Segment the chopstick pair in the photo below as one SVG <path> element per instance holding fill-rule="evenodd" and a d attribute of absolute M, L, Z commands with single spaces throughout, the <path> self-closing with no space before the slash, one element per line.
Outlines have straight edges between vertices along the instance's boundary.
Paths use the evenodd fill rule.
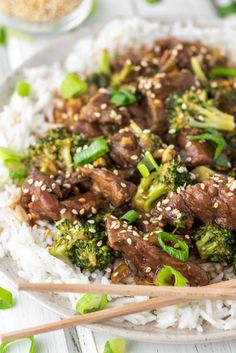
<path fill-rule="evenodd" d="M 71 284 L 50 284 L 28 283 L 19 283 L 18 290 L 33 291 L 78 292 L 87 292 L 126 295 L 147 295 L 155 298 L 136 303 L 127 304 L 121 307 L 107 309 L 80 316 L 76 316 L 50 323 L 7 333 L 0 334 L 0 340 L 3 342 L 22 338 L 52 331 L 69 328 L 74 326 L 94 323 L 100 321 L 118 317 L 156 309 L 171 305 L 180 304 L 194 300 L 209 299 L 236 299 L 236 279 L 234 279 L 202 287 L 165 287 L 122 285 L 105 285 L 93 284 L 89 285 Z"/>

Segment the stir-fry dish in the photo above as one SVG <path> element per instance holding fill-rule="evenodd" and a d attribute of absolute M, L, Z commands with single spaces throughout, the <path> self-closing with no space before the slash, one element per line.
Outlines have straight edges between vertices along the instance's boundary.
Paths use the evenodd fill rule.
<path fill-rule="evenodd" d="M 111 59 L 107 50 L 102 51 L 99 66 L 84 79 L 75 73 L 67 74 L 52 102 L 55 127 L 20 154 L 3 148 L 0 153 L 5 153 L 5 164 L 11 178 L 22 184 L 22 195 L 20 203 L 27 213 L 30 225 L 40 220 L 47 220 L 56 227 L 56 238 L 48 250 L 50 254 L 90 272 L 111 268 L 111 283 L 131 283 L 152 285 L 201 286 L 208 284 L 209 277 L 200 264 L 208 262 L 234 265 L 236 250 L 236 134 L 235 126 L 236 108 L 236 70 L 221 51 L 196 42 L 183 42 L 173 38 L 158 40 L 151 49 L 143 48 L 138 51 L 130 50 Z M 21 81 L 19 89 L 23 95 L 28 86 Z"/>

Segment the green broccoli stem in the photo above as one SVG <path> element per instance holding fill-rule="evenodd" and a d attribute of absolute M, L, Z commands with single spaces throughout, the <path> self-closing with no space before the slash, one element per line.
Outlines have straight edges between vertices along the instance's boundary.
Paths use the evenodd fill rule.
<path fill-rule="evenodd" d="M 187 106 L 192 110 L 196 112 L 201 116 L 203 117 L 202 121 L 198 121 L 192 117 L 190 117 L 190 125 L 193 127 L 205 128 L 208 127 L 214 128 L 218 130 L 229 131 L 233 131 L 235 127 L 234 117 L 231 115 L 222 112 L 217 109 L 218 108 L 213 107 L 205 108 L 201 106 L 191 102 L 186 102 Z"/>
<path fill-rule="evenodd" d="M 165 183 L 161 183 L 157 180 L 158 178 L 158 172 L 152 172 L 148 177 L 142 178 L 136 194 L 133 199 L 133 203 L 134 207 L 135 207 L 146 212 L 149 212 L 154 202 L 167 192 L 167 186 Z"/>
<path fill-rule="evenodd" d="M 209 231 L 199 240 L 198 240 L 196 244 L 202 259 L 207 259 L 214 254 L 215 251 L 217 247 L 217 243 L 214 241 L 211 240 L 214 239 L 215 235 L 213 232 L 209 232 Z"/>

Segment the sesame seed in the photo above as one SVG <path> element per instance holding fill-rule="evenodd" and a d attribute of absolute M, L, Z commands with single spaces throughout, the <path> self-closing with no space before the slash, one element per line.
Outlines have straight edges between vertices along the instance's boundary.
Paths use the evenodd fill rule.
<path fill-rule="evenodd" d="M 131 238 L 129 238 L 128 237 L 127 242 L 130 246 L 132 243 L 132 242 Z"/>
<path fill-rule="evenodd" d="M 81 203 L 83 203 L 87 200 L 84 198 L 80 198 L 77 200 Z"/>
<path fill-rule="evenodd" d="M 152 271 L 151 267 L 147 267 L 145 270 L 146 273 L 150 273 Z"/>
<path fill-rule="evenodd" d="M 116 176 L 117 175 L 119 174 L 118 170 L 114 169 L 113 172 Z"/>
<path fill-rule="evenodd" d="M 63 187 L 67 188 L 68 189 L 72 188 L 71 187 L 71 184 L 67 183 L 66 183 L 62 185 L 64 186 Z"/>
<path fill-rule="evenodd" d="M 143 220 L 142 223 L 146 225 L 150 224 L 149 223 L 147 220 Z"/>
<path fill-rule="evenodd" d="M 101 117 L 101 113 L 100 112 L 96 112 L 95 111 L 94 116 L 98 118 Z"/>
<path fill-rule="evenodd" d="M 127 185 L 125 183 L 121 182 L 120 185 L 124 188 L 126 188 Z"/>
<path fill-rule="evenodd" d="M 79 214 L 82 215 L 85 213 L 85 209 L 83 207 L 81 210 L 80 208 Z"/>
<path fill-rule="evenodd" d="M 218 208 L 219 205 L 218 202 L 215 202 L 213 206 L 214 208 Z"/>
<path fill-rule="evenodd" d="M 35 195 L 32 195 L 31 199 L 33 203 L 34 201 L 35 203 L 36 198 Z"/>
<path fill-rule="evenodd" d="M 97 242 L 97 246 L 99 247 L 102 246 L 102 240 L 101 240 Z"/>
<path fill-rule="evenodd" d="M 90 224 L 94 224 L 96 222 L 93 220 L 88 220 L 87 222 Z"/>
<path fill-rule="evenodd" d="M 41 190 L 44 191 L 45 191 L 47 187 L 46 186 L 45 184 L 41 186 Z"/>
<path fill-rule="evenodd" d="M 25 194 L 29 193 L 30 190 L 26 188 L 24 189 L 23 190 L 24 195 Z"/>
<path fill-rule="evenodd" d="M 62 215 L 66 212 L 66 208 L 64 208 L 60 210 L 60 214 Z"/>
<path fill-rule="evenodd" d="M 107 108 L 107 104 L 103 103 L 105 104 L 101 104 L 100 108 L 103 110 L 105 110 Z"/>
<path fill-rule="evenodd" d="M 205 190 L 205 184 L 201 183 L 200 186 L 202 190 Z"/>
<path fill-rule="evenodd" d="M 171 211 L 171 207 L 169 206 L 164 209 L 167 211 Z"/>
<path fill-rule="evenodd" d="M 93 207 L 92 206 L 91 210 L 93 214 L 96 214 L 97 213 L 97 209 Z"/>
<path fill-rule="evenodd" d="M 52 183 L 52 186 L 51 186 L 53 190 L 56 188 L 56 183 Z"/>
<path fill-rule="evenodd" d="M 28 184 L 31 185 L 32 185 L 34 181 L 31 177 L 29 180 L 28 178 Z"/>
<path fill-rule="evenodd" d="M 78 215 L 78 211 L 76 209 L 72 209 L 72 211 L 71 212 L 76 215 Z"/>
<path fill-rule="evenodd" d="M 43 181 L 41 181 L 43 180 L 39 181 L 37 186 L 40 187 L 43 185 Z"/>
<path fill-rule="evenodd" d="M 34 186 L 37 187 L 38 185 L 38 181 L 37 180 L 34 182 Z"/>
<path fill-rule="evenodd" d="M 136 155 L 132 155 L 130 158 L 133 160 L 137 160 L 138 158 L 138 156 Z"/>
<path fill-rule="evenodd" d="M 94 233 L 96 233 L 96 229 L 92 228 L 93 229 L 89 229 L 89 232 Z"/>

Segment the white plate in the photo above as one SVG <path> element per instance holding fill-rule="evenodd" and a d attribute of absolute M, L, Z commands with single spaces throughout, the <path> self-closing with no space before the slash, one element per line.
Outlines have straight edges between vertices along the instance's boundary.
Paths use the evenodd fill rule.
<path fill-rule="evenodd" d="M 226 331 L 219 330 L 209 327 L 202 333 L 195 331 L 168 329 L 165 330 L 155 327 L 155 323 L 150 323 L 144 326 L 136 326 L 129 323 L 118 323 L 107 321 L 102 323 L 90 325 L 89 328 L 96 330 L 102 330 L 114 335 L 126 337 L 130 339 L 149 342 L 176 343 L 196 343 L 220 341 L 236 338 L 236 330 Z M 45 64 L 46 65 L 65 58 L 66 53 L 68 53 L 75 42 L 80 37 L 84 37 L 88 35 L 92 35 L 97 32 L 98 28 L 81 30 L 79 34 L 68 35 L 50 46 L 50 55 L 48 55 L 48 48 L 28 59 L 20 68 L 16 70 L 0 84 L 0 110 L 9 97 L 17 80 L 18 80 L 22 69 L 28 67 L 33 67 Z M 75 314 L 71 307 L 71 303 L 64 298 L 60 299 L 55 295 L 44 293 L 26 293 L 32 298 L 40 304 L 64 318 Z M 0 274 L 5 277 L 14 285 L 21 280 L 17 274 L 15 262 L 10 258 L 7 257 L 0 259 Z"/>

